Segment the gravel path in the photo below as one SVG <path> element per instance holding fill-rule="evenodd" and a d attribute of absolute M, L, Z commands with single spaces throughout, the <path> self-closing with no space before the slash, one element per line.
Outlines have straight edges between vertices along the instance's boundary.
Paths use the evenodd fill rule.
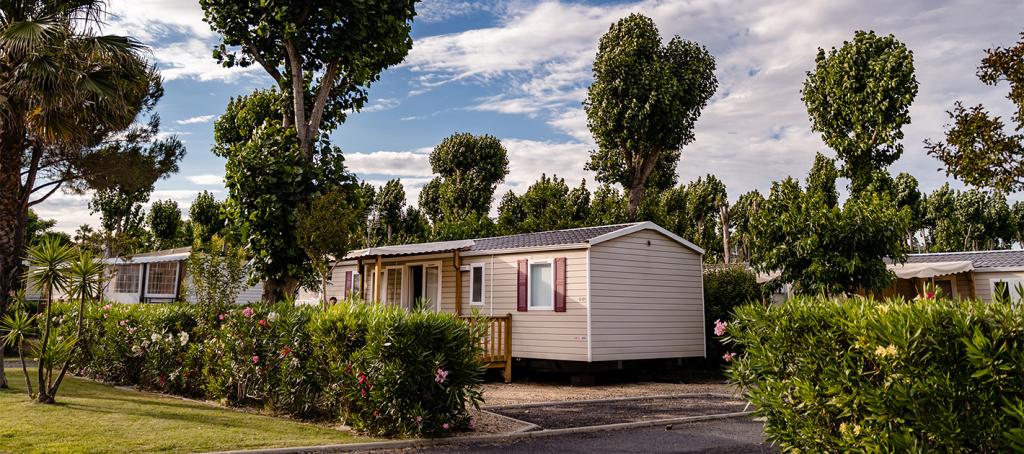
<path fill-rule="evenodd" d="M 562 403 L 550 405 L 509 408 L 492 410 L 497 413 L 539 425 L 542 429 L 557 429 L 666 419 L 682 417 L 742 412 L 746 404 L 743 400 L 706 396 L 686 396 L 682 397 L 623 400 L 598 402 Z"/>
<path fill-rule="evenodd" d="M 655 396 L 698 393 L 712 393 L 738 395 L 737 388 L 721 381 L 700 383 L 663 383 L 649 382 L 602 385 L 586 387 L 576 387 L 560 384 L 529 382 L 518 382 L 509 384 L 499 383 L 488 383 L 483 386 L 483 394 L 486 406 L 496 406 L 526 403 L 583 400 L 601 399 L 625 397 Z"/>

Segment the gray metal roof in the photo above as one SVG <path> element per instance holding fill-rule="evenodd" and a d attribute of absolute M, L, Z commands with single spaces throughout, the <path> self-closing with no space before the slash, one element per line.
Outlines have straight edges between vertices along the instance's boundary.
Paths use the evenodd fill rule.
<path fill-rule="evenodd" d="M 926 263 L 968 261 L 972 262 L 974 269 L 1014 267 L 1024 267 L 1024 250 L 992 250 L 988 251 L 957 252 L 941 253 L 908 254 L 907 263 Z"/>
<path fill-rule="evenodd" d="M 595 238 L 633 226 L 639 223 L 629 223 L 589 227 L 492 237 L 469 240 L 460 240 L 376 247 L 352 251 L 344 257 L 349 260 L 362 257 L 412 255 L 435 253 L 457 250 L 466 251 L 487 251 L 542 247 L 569 246 L 577 244 L 583 245 Z"/>
<path fill-rule="evenodd" d="M 477 239 L 469 250 L 474 251 L 483 251 L 537 247 L 570 245 L 575 244 L 584 244 L 596 237 L 632 226 L 637 223 L 620 224 L 579 228 L 502 236 Z"/>

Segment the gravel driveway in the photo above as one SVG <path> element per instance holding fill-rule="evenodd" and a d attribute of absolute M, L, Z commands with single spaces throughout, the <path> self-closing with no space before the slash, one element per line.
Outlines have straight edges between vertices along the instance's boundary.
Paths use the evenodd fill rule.
<path fill-rule="evenodd" d="M 619 400 L 609 400 L 597 402 L 565 402 L 548 405 L 535 405 L 505 408 L 493 408 L 489 411 L 535 424 L 544 429 L 558 429 L 657 420 L 684 417 L 743 412 L 746 403 L 742 400 L 704 395 L 693 395 L 688 396 Z"/>
<path fill-rule="evenodd" d="M 698 393 L 709 393 L 738 395 L 737 388 L 722 381 L 709 381 L 700 383 L 666 383 L 654 382 L 624 383 L 583 387 L 574 387 L 563 384 L 542 382 L 488 383 L 483 385 L 484 407 L 526 403 L 602 399 L 626 397 L 656 396 Z"/>

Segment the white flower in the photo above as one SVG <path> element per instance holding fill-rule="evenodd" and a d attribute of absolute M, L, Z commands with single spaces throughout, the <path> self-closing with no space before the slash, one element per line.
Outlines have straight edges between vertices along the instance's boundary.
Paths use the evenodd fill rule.
<path fill-rule="evenodd" d="M 135 356 L 138 356 L 142 354 L 142 349 L 140 346 L 136 345 L 132 347 L 132 351 Z"/>
<path fill-rule="evenodd" d="M 142 348 L 148 348 L 151 342 L 144 340 L 141 345 L 142 345 Z"/>
<path fill-rule="evenodd" d="M 151 335 L 151 339 L 153 343 L 158 342 L 161 340 L 161 336 L 159 334 L 155 333 L 154 333 Z"/>
<path fill-rule="evenodd" d="M 182 346 L 185 346 L 189 341 L 189 334 L 186 332 L 180 332 L 178 335 L 179 340 Z"/>
<path fill-rule="evenodd" d="M 272 323 L 277 321 L 278 315 L 276 312 L 270 311 L 267 316 L 267 320 Z"/>
<path fill-rule="evenodd" d="M 173 342 L 174 338 L 173 334 L 167 333 L 165 336 L 164 340 L 168 343 L 169 343 Z"/>

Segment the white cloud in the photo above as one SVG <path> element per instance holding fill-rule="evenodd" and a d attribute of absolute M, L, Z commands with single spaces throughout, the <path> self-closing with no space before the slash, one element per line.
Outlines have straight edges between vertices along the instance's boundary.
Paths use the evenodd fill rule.
<path fill-rule="evenodd" d="M 108 5 L 108 10 L 111 14 L 106 31 L 112 33 L 125 34 L 148 41 L 177 32 L 182 32 L 205 38 L 214 36 L 213 30 L 203 20 L 203 12 L 198 2 L 191 1 L 185 2 L 178 0 L 111 0 Z"/>
<path fill-rule="evenodd" d="M 411 151 L 379 151 L 368 153 L 347 153 L 345 157 L 346 164 L 350 170 L 358 175 L 391 175 L 399 177 L 423 177 L 432 175 L 429 159 L 430 147 Z"/>
<path fill-rule="evenodd" d="M 499 2 L 487 1 L 438 0 L 424 0 L 416 6 L 417 13 L 416 20 L 429 23 L 443 22 L 449 19 L 479 12 L 493 11 L 500 6 Z"/>
<path fill-rule="evenodd" d="M 402 102 L 396 98 L 379 98 L 370 102 L 366 107 L 361 110 L 361 112 L 376 112 L 388 110 L 398 107 Z"/>
<path fill-rule="evenodd" d="M 208 42 L 195 38 L 184 41 L 174 42 L 167 45 L 153 48 L 153 55 L 160 68 L 161 73 L 167 81 L 184 78 L 193 78 L 203 81 L 220 80 L 233 81 L 243 74 L 262 74 L 262 68 L 257 65 L 250 66 L 246 68 L 237 67 L 229 68 L 224 67 L 215 61 L 212 56 L 212 45 Z"/>
<path fill-rule="evenodd" d="M 200 175 L 196 175 L 186 176 L 185 179 L 192 183 L 197 185 L 210 186 L 219 186 L 224 184 L 224 179 L 223 175 L 202 174 Z"/>
<path fill-rule="evenodd" d="M 216 118 L 218 115 L 212 114 L 210 115 L 204 115 L 196 116 L 188 118 L 181 120 L 177 120 L 176 123 L 180 125 L 185 125 L 202 123 L 206 123 Z"/>
<path fill-rule="evenodd" d="M 810 2 L 794 0 L 718 2 L 711 0 L 668 1 L 650 0 L 598 6 L 556 1 L 513 4 L 493 27 L 418 39 L 404 66 L 419 76 L 414 82 L 414 91 L 430 90 L 448 83 L 471 83 L 493 88 L 492 95 L 478 99 L 470 109 L 537 118 L 577 141 L 581 150 L 593 145 L 581 105 L 591 80 L 591 65 L 600 37 L 614 21 L 634 11 L 653 17 L 665 39 L 677 34 L 706 45 L 716 58 L 719 89 L 697 123 L 696 142 L 685 148 L 679 168 L 681 182 L 709 173 L 718 174 L 729 187 L 732 198 L 751 189 L 767 190 L 772 180 L 805 174 L 815 152 L 827 151 L 817 134 L 812 132 L 799 92 L 818 48 L 837 46 L 859 29 L 894 34 L 914 52 L 916 69 L 921 88 L 911 112 L 914 123 L 905 127 L 905 154 L 892 171 L 911 171 L 921 182 L 923 189 L 932 190 L 948 179 L 936 170 L 941 164 L 923 153 L 922 140 L 941 137 L 946 111 L 957 98 L 970 103 L 983 102 L 1001 114 L 1008 114 L 1010 107 L 1004 98 L 1006 87 L 994 90 L 979 83 L 974 74 L 985 48 L 1015 43 L 1024 6 L 1019 1 L 1001 0 L 981 3 L 965 0 L 927 1 Z M 542 161 L 547 171 L 561 174 L 583 166 L 584 160 L 574 162 Z"/>

